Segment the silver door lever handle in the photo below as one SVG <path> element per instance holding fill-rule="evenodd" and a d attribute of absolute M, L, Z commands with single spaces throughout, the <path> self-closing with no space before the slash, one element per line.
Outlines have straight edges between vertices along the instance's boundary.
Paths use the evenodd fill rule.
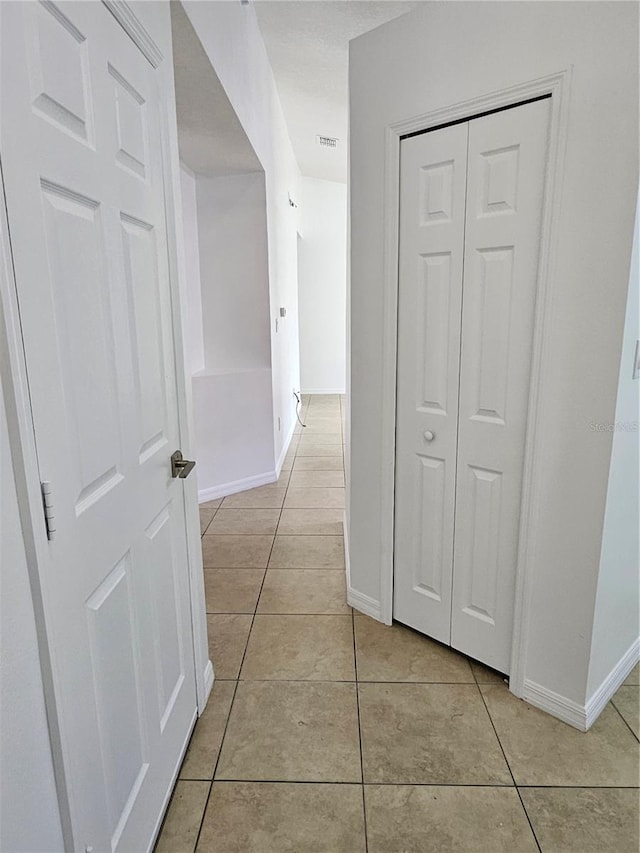
<path fill-rule="evenodd" d="M 171 455 L 171 470 L 173 478 L 179 478 L 183 479 L 186 478 L 196 465 L 195 461 L 184 460 L 181 451 L 178 450 Z"/>

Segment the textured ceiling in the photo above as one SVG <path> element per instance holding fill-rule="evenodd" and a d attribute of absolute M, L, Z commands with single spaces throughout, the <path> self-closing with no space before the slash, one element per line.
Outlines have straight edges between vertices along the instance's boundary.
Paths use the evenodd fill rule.
<path fill-rule="evenodd" d="M 418 2 L 363 0 L 254 0 L 254 6 L 275 78 L 296 157 L 303 175 L 346 183 L 347 177 L 348 75 L 348 41 L 411 10 Z M 336 150 L 319 147 L 317 135 L 337 137 L 340 142 Z"/>
<path fill-rule="evenodd" d="M 260 171 L 261 165 L 192 26 L 180 3 L 171 2 L 171 9 L 178 133 L 180 157 L 194 172 L 212 177 L 222 175 Z"/>

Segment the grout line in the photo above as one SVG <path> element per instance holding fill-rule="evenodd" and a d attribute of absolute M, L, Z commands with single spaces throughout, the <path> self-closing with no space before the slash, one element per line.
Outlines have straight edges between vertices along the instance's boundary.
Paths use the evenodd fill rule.
<path fill-rule="evenodd" d="M 292 785 L 348 785 L 362 787 L 409 787 L 432 788 L 446 787 L 461 788 L 487 788 L 505 790 L 510 790 L 514 788 L 527 789 L 547 789 L 592 790 L 596 791 L 603 790 L 638 790 L 637 786 L 604 786 L 582 785 L 526 785 L 514 786 L 509 784 L 453 782 L 393 782 L 377 781 L 361 783 L 356 781 L 307 779 L 303 780 L 285 779 L 274 779 L 226 778 L 213 780 L 217 783 L 281 784 Z M 212 782 L 210 779 L 189 778 L 178 780 L 184 782 Z"/>
<path fill-rule="evenodd" d="M 215 764 L 212 773 L 212 777 L 210 781 L 209 789 L 205 803 L 198 831 L 192 850 L 195 851 L 197 848 L 208 808 L 215 780 L 215 776 L 220 759 L 233 707 L 238 686 L 238 681 L 236 680 L 232 698 L 226 720 Z"/>
<path fill-rule="evenodd" d="M 478 683 L 477 688 L 484 706 L 504 759 L 507 766 L 520 802 L 528 822 L 535 842 L 540 853 L 542 853 L 542 849 L 530 817 L 517 785 L 507 756 L 490 712 L 484 695 Z"/>
<path fill-rule="evenodd" d="M 632 734 L 636 740 L 640 743 L 640 739 L 628 722 L 622 713 L 617 707 L 614 702 L 615 698 L 615 694 L 608 702 L 614 707 L 616 711 Z"/>
<path fill-rule="evenodd" d="M 355 688 L 358 734 L 361 775 L 361 788 L 364 826 L 365 848 L 365 853 L 368 853 L 368 836 L 367 827 L 366 804 L 364 789 L 364 771 L 361 724 L 360 713 L 358 678 L 357 657 L 356 637 L 355 626 L 355 619 L 353 609 L 351 615 L 354 662 L 355 682 L 356 680 Z"/>

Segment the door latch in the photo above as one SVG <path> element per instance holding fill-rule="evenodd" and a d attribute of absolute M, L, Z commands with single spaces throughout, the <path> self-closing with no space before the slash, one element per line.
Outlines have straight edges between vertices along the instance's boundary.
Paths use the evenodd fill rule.
<path fill-rule="evenodd" d="M 190 461 L 184 459 L 180 450 L 176 450 L 171 457 L 171 474 L 173 478 L 179 478 L 183 479 L 187 477 L 196 465 L 195 461 Z"/>

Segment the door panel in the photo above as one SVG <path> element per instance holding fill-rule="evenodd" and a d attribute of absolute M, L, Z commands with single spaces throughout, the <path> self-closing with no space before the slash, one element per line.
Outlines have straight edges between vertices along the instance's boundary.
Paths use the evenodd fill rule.
<path fill-rule="evenodd" d="M 2 119 L 0 137 L 11 240 L 40 474 L 52 484 L 57 532 L 48 547 L 49 562 L 41 579 L 74 837 L 74 850 L 147 851 L 196 711 L 183 484 L 170 475 L 170 455 L 180 444 L 162 167 L 159 71 L 152 67 L 102 3 L 32 3 L 1 5 L 2 70 Z"/>
<path fill-rule="evenodd" d="M 470 121 L 469 126 L 469 153 L 463 294 L 458 457 L 451 645 L 505 673 L 509 672 L 525 439 L 526 435 L 537 274 L 550 101 L 543 100 Z"/>
<path fill-rule="evenodd" d="M 540 232 L 550 101 L 542 100 L 401 141 L 394 605 L 395 618 L 504 672 L 509 672 L 517 552 Z"/>
<path fill-rule="evenodd" d="M 400 244 L 398 328 L 395 576 L 394 581 L 394 617 L 446 643 L 450 641 L 450 597 L 452 564 L 462 277 L 467 141 L 467 125 L 460 125 L 401 141 Z M 430 441 L 425 438 L 425 432 L 434 435 Z"/>

